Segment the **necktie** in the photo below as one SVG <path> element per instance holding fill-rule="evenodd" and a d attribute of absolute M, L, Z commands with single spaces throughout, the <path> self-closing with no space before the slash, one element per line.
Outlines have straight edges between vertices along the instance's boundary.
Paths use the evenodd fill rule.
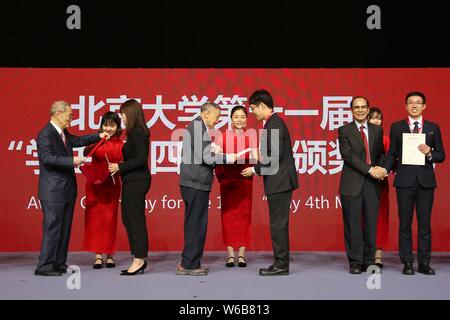
<path fill-rule="evenodd" d="M 371 163 L 370 153 L 369 148 L 367 137 L 364 131 L 365 127 L 366 126 L 361 126 L 360 129 L 361 136 L 364 143 L 366 154 L 366 163 L 370 165 Z"/>
<path fill-rule="evenodd" d="M 65 146 L 66 147 L 67 147 L 65 137 L 63 130 L 60 135 L 63 142 Z"/>
<path fill-rule="evenodd" d="M 414 133 L 419 133 L 419 127 L 418 126 L 419 122 L 415 121 L 417 122 L 414 122 L 413 134 Z"/>

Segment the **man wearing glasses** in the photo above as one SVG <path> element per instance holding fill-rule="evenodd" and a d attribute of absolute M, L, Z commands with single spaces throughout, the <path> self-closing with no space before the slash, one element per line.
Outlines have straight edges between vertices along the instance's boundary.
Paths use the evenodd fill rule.
<path fill-rule="evenodd" d="M 74 167 L 83 163 L 85 159 L 81 157 L 73 156 L 73 148 L 85 146 L 98 142 L 103 137 L 109 138 L 108 133 L 94 134 L 78 137 L 70 134 L 67 130 L 72 119 L 72 109 L 68 103 L 63 101 L 57 101 L 52 104 L 50 112 L 51 120 L 40 132 L 37 139 L 37 145 L 40 171 L 38 193 L 43 212 L 43 234 L 39 259 L 35 274 L 41 276 L 60 276 L 67 271 L 66 261 L 71 230 L 73 213 L 77 194 Z"/>
<path fill-rule="evenodd" d="M 418 245 L 417 256 L 419 264 L 418 272 L 428 275 L 434 275 L 436 271 L 430 266 L 431 254 L 431 215 L 436 183 L 433 164 L 444 162 L 445 156 L 440 128 L 437 124 L 424 119 L 422 114 L 426 107 L 426 99 L 424 94 L 420 92 L 409 92 L 405 100 L 408 118 L 392 124 L 390 131 L 390 146 L 385 168 L 389 173 L 397 162 L 394 184 L 396 188 L 399 219 L 399 252 L 400 260 L 404 265 L 402 273 L 408 275 L 414 275 L 412 244 L 412 227 L 414 206 L 416 210 L 418 225 Z M 425 134 L 425 143 L 419 144 L 418 149 L 424 155 L 424 164 L 405 164 L 407 159 L 403 159 L 403 141 L 405 133 Z"/>
<path fill-rule="evenodd" d="M 244 169 L 241 173 L 244 177 L 249 177 L 255 174 L 263 177 L 264 183 L 264 190 L 268 200 L 271 236 L 274 255 L 274 263 L 267 268 L 261 268 L 259 272 L 260 276 L 280 276 L 289 274 L 290 255 L 289 248 L 289 214 L 293 191 L 299 187 L 298 178 L 295 166 L 290 135 L 288 128 L 283 120 L 274 111 L 273 99 L 271 95 L 266 89 L 257 90 L 250 96 L 249 101 L 250 108 L 258 121 L 265 121 L 264 129 L 261 139 L 261 158 L 255 166 Z"/>

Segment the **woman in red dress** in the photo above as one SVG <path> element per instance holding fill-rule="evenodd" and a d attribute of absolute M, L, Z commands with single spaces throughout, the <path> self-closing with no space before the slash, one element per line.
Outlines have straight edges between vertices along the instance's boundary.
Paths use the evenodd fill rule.
<path fill-rule="evenodd" d="M 381 195 L 380 199 L 380 203 L 377 224 L 377 249 L 375 255 L 375 263 L 378 267 L 383 268 L 382 251 L 388 244 L 389 238 L 389 186 L 388 179 L 386 178 L 380 182 L 383 186 Z M 382 112 L 379 108 L 370 108 L 370 111 L 368 115 L 368 121 L 376 125 L 382 126 L 383 117 Z M 384 134 L 383 137 L 383 142 L 386 154 L 389 148 L 390 140 L 388 135 Z"/>
<path fill-rule="evenodd" d="M 234 253 L 236 247 L 239 251 L 237 261 L 239 267 L 246 267 L 245 250 L 249 243 L 251 236 L 251 224 L 252 202 L 253 181 L 252 177 L 248 178 L 242 176 L 241 171 L 247 167 L 249 162 L 257 157 L 257 148 L 256 150 L 257 138 L 256 131 L 246 131 L 247 117 L 247 112 L 244 106 L 237 106 L 232 109 L 231 114 L 232 130 L 227 130 L 223 133 L 221 141 L 216 141 L 216 144 L 221 148 L 223 153 L 243 153 L 235 164 L 219 165 L 215 167 L 215 172 L 220 184 L 221 204 L 221 213 L 223 240 L 227 248 L 228 256 L 226 263 L 226 267 L 234 267 L 236 260 Z"/>
<path fill-rule="evenodd" d="M 108 161 L 112 163 L 119 163 L 122 159 L 122 148 L 124 144 L 120 138 L 121 134 L 121 122 L 117 113 L 113 112 L 107 112 L 102 117 L 100 128 L 99 132 L 105 132 L 109 134 L 111 138 L 107 140 L 97 148 L 92 155 L 92 164 L 95 168 L 97 174 L 102 177 L 100 181 L 93 182 L 88 180 L 86 182 L 86 200 L 85 219 L 84 250 L 96 253 L 93 269 L 99 269 L 103 267 L 103 261 L 102 254 L 106 254 L 106 265 L 109 269 L 115 267 L 114 257 L 117 228 L 118 210 L 119 201 L 121 190 L 121 182 L 119 174 L 111 177 L 108 170 Z M 85 155 L 91 152 L 94 146 L 90 146 L 85 149 Z"/>

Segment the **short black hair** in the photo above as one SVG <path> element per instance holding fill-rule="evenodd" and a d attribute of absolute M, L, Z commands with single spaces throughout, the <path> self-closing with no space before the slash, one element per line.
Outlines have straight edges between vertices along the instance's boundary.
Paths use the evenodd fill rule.
<path fill-rule="evenodd" d="M 245 107 L 241 105 L 237 105 L 233 107 L 230 113 L 230 119 L 236 111 L 241 110 L 246 114 L 246 116 L 248 115 L 247 111 Z"/>
<path fill-rule="evenodd" d="M 102 117 L 100 125 L 99 132 L 102 133 L 103 131 L 103 125 L 107 122 L 111 121 L 117 124 L 117 130 L 115 135 L 113 136 L 118 137 L 120 137 L 122 133 L 121 122 L 121 121 L 117 113 L 115 112 L 107 111 Z"/>
<path fill-rule="evenodd" d="M 263 103 L 268 107 L 273 110 L 273 99 L 271 95 L 268 91 L 264 89 L 260 89 L 253 92 L 249 99 L 249 104 L 252 105 L 258 105 L 259 103 Z"/>
<path fill-rule="evenodd" d="M 426 99 L 425 95 L 421 92 L 417 91 L 413 91 L 411 92 L 410 92 L 406 95 L 405 102 L 406 105 L 409 98 L 410 97 L 414 96 L 418 96 L 422 98 L 424 104 L 426 103 Z"/>
<path fill-rule="evenodd" d="M 353 108 L 353 102 L 357 99 L 364 99 L 366 101 L 368 109 L 370 107 L 369 102 L 367 98 L 363 96 L 356 96 L 354 97 L 353 97 L 350 103 L 350 107 Z"/>

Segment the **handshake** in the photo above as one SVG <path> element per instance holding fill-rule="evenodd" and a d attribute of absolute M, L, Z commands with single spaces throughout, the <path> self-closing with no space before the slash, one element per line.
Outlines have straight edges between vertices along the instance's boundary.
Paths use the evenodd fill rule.
<path fill-rule="evenodd" d="M 387 169 L 377 166 L 370 168 L 369 173 L 373 179 L 381 180 L 385 179 L 388 176 Z"/>

